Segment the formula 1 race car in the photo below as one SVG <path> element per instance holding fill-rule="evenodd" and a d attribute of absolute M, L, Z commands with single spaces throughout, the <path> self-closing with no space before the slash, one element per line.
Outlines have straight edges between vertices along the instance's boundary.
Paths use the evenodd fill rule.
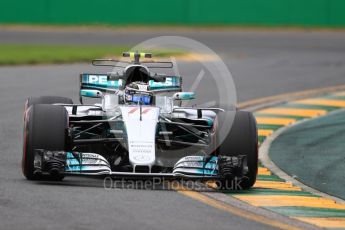
<path fill-rule="evenodd" d="M 152 72 L 152 64 L 157 68 L 173 68 L 173 62 L 140 61 L 140 58 L 151 58 L 151 54 L 125 52 L 122 56 L 130 57 L 132 61 L 120 61 L 109 59 L 101 59 L 93 60 L 92 65 L 119 67 L 123 71 L 114 71 L 104 74 L 96 74 L 84 73 L 80 75 L 80 104 L 74 104 L 70 98 L 51 96 L 31 97 L 26 100 L 24 115 L 23 149 L 22 170 L 27 180 L 60 180 L 67 176 L 107 176 L 120 179 L 149 179 L 155 177 L 171 179 L 215 180 L 222 189 L 237 180 L 238 189 L 249 189 L 255 183 L 258 166 L 258 145 L 256 121 L 251 113 L 231 108 L 211 108 L 181 107 L 181 101 L 192 100 L 196 95 L 192 92 L 182 92 L 182 76 L 172 76 Z M 218 129 L 228 122 L 232 122 L 231 128 L 223 137 Z M 97 98 L 88 100 L 101 100 L 100 103 L 90 104 L 83 103 L 88 98 Z"/>

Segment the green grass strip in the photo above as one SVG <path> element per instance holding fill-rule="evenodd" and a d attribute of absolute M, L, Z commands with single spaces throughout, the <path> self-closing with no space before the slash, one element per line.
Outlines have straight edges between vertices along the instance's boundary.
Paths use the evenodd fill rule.
<path fill-rule="evenodd" d="M 275 175 L 258 175 L 257 178 L 257 180 L 270 181 L 282 181 L 280 182 L 285 181 L 279 177 Z"/>
<path fill-rule="evenodd" d="M 260 143 L 264 143 L 262 142 L 267 138 L 264 136 L 259 136 L 258 138 L 258 142 Z"/>
<path fill-rule="evenodd" d="M 276 130 L 284 126 L 282 125 L 272 125 L 258 124 L 257 127 L 259 129 L 263 129 Z"/>
<path fill-rule="evenodd" d="M 344 217 L 345 219 L 345 210 L 335 209 L 322 208 L 302 207 L 263 207 L 270 210 L 279 213 L 283 215 L 292 216 L 313 217 Z"/>
<path fill-rule="evenodd" d="M 324 99 L 328 99 L 341 100 L 345 100 L 345 96 L 343 96 L 331 95 L 333 94 L 322 97 Z"/>
<path fill-rule="evenodd" d="M 123 52 L 127 51 L 131 48 L 127 46 L 99 45 L 58 45 L 56 44 L 52 45 L 46 44 L 42 45 L 28 44 L 0 44 L 0 65 L 11 65 L 34 64 L 55 64 L 64 63 L 85 62 L 89 62 L 93 59 L 98 58 L 121 56 Z M 154 56 L 160 57 L 183 54 L 183 51 L 171 50 L 165 50 L 151 50 Z"/>

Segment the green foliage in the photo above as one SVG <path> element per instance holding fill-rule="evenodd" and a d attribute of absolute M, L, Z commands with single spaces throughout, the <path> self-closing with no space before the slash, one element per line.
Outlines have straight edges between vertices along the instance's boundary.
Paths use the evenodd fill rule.
<path fill-rule="evenodd" d="M 125 51 L 129 51 L 129 46 L 116 46 L 94 45 L 44 45 L 22 44 L 0 44 L 0 65 L 10 65 L 33 64 L 55 64 L 64 63 L 87 62 L 91 61 L 92 59 L 99 58 L 119 56 Z M 158 57 L 181 54 L 181 51 L 165 50 L 153 50 L 152 52 Z"/>

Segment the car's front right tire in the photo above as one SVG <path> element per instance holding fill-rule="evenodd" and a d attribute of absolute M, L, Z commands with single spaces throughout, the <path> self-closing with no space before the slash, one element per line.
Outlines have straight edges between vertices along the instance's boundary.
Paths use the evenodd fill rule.
<path fill-rule="evenodd" d="M 66 149 L 68 121 L 68 114 L 66 110 L 63 106 L 43 104 L 34 104 L 27 109 L 24 122 L 23 139 L 23 146 L 22 169 L 24 176 L 29 180 L 39 180 L 43 179 L 48 180 L 61 180 L 64 176 L 43 176 L 39 174 L 35 174 L 34 162 L 35 154 L 35 149 L 56 150 L 64 151 Z"/>
<path fill-rule="evenodd" d="M 38 104 L 54 104 L 58 103 L 63 104 L 73 104 L 73 103 L 72 99 L 66 97 L 56 96 L 41 96 L 37 97 L 30 97 L 26 99 L 24 110 L 24 119 L 25 121 L 25 117 L 26 111 L 30 106 Z"/>

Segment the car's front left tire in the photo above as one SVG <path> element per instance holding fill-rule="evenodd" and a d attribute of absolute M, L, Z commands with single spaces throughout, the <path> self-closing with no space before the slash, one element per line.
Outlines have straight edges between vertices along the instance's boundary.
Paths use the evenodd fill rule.
<path fill-rule="evenodd" d="M 229 132 L 224 137 L 222 142 L 219 146 L 217 150 L 217 154 L 230 157 L 235 156 L 245 156 L 246 160 L 246 164 L 248 168 L 246 173 L 243 178 L 239 178 L 239 181 L 234 180 L 232 179 L 228 180 L 226 179 L 221 183 L 221 187 L 224 187 L 224 183 L 233 187 L 229 189 L 233 189 L 237 190 L 242 189 L 244 190 L 249 189 L 253 186 L 256 181 L 257 174 L 258 168 L 258 138 L 257 127 L 255 118 L 252 113 L 245 111 L 234 111 L 230 112 L 233 118 L 232 124 Z M 221 122 L 227 122 L 225 119 Z"/>

